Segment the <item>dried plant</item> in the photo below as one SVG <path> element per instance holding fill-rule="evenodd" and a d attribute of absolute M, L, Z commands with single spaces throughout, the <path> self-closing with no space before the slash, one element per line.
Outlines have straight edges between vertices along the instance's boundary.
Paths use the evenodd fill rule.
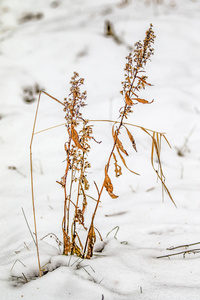
<path fill-rule="evenodd" d="M 88 249 L 86 254 L 86 258 L 90 258 L 93 254 L 93 248 L 95 240 L 94 221 L 104 187 L 112 199 L 119 197 L 113 193 L 113 185 L 108 174 L 112 158 L 114 162 L 115 172 L 116 177 L 122 176 L 122 170 L 117 160 L 117 154 L 123 165 L 129 170 L 129 171 L 139 175 L 128 167 L 125 159 L 128 154 L 119 137 L 122 132 L 122 129 L 125 129 L 134 150 L 137 151 L 135 139 L 127 127 L 128 124 L 123 121 L 132 113 L 134 105 L 139 103 L 144 104 L 149 104 L 153 102 L 139 97 L 138 93 L 147 86 L 151 86 L 151 84 L 147 82 L 148 77 L 145 74 L 144 67 L 154 53 L 153 45 L 155 37 L 152 24 L 150 24 L 150 27 L 146 33 L 145 39 L 136 43 L 134 51 L 126 57 L 125 74 L 125 79 L 122 83 L 123 88 L 121 92 L 124 100 L 124 105 L 120 108 L 119 115 L 120 121 L 114 123 L 112 128 L 113 144 L 107 163 L 105 166 L 105 175 L 103 183 L 99 192 L 98 193 L 98 198 L 91 222 L 90 229 L 89 228 L 86 244 Z M 151 163 L 153 168 L 161 182 L 165 190 L 173 202 L 174 202 L 170 193 L 165 184 L 165 179 L 163 174 L 160 156 L 161 146 L 161 139 L 163 136 L 167 142 L 167 140 L 164 134 L 149 130 L 142 127 L 138 127 L 151 137 L 152 141 Z M 158 168 L 155 168 L 154 163 L 154 154 L 156 154 L 158 163 Z"/>
<path fill-rule="evenodd" d="M 145 66 L 150 59 L 154 52 L 153 46 L 155 37 L 152 24 L 150 26 L 143 41 L 139 41 L 135 45 L 134 51 L 127 56 L 124 71 L 124 79 L 122 86 L 123 105 L 119 110 L 119 116 L 118 121 L 106 120 L 88 120 L 83 118 L 82 113 L 82 109 L 86 104 L 86 92 L 81 92 L 84 81 L 75 71 L 70 83 L 71 85 L 69 97 L 64 99 L 64 103 L 51 96 L 45 92 L 44 93 L 63 105 L 64 109 L 66 122 L 65 124 L 68 135 L 68 139 L 65 144 L 66 158 L 66 165 L 64 174 L 59 182 L 57 181 L 62 187 L 64 191 L 64 215 L 62 224 L 63 238 L 63 254 L 68 255 L 76 255 L 82 258 L 90 259 L 93 255 L 93 251 L 96 238 L 96 232 L 100 233 L 95 227 L 94 222 L 104 189 L 106 190 L 110 197 L 114 199 L 118 197 L 114 192 L 114 188 L 111 180 L 110 169 L 111 164 L 114 164 L 115 177 L 122 176 L 122 165 L 131 172 L 138 175 L 135 171 L 131 170 L 127 164 L 126 159 L 129 155 L 122 142 L 120 135 L 125 134 L 129 139 L 134 151 L 137 151 L 136 142 L 129 128 L 131 125 L 139 129 L 151 138 L 151 163 L 154 170 L 164 189 L 175 205 L 171 195 L 165 184 L 165 179 L 162 168 L 160 155 L 161 151 L 161 143 L 162 137 L 169 144 L 164 134 L 136 125 L 127 122 L 128 117 L 130 116 L 136 104 L 150 104 L 153 102 L 139 96 L 139 93 L 148 86 L 151 86 L 145 72 Z M 88 156 L 90 149 L 90 141 L 94 138 L 91 123 L 97 121 L 105 121 L 113 123 L 112 130 L 113 143 L 106 163 L 103 170 L 104 174 L 103 182 L 100 188 L 94 183 L 96 188 L 97 194 L 96 204 L 88 228 L 85 225 L 85 211 L 88 204 L 88 198 L 93 198 L 87 194 L 90 186 L 87 177 L 87 172 L 90 167 L 88 160 Z M 35 131 L 35 126 L 40 98 L 39 96 L 30 148 L 31 165 L 32 167 L 32 153 L 31 148 Z M 78 233 L 78 228 L 83 229 L 86 234 L 86 238 L 84 242 Z M 33 188 L 33 181 L 32 184 L 32 196 L 34 216 L 35 220 L 35 214 Z M 153 160 L 156 155 L 157 167 L 155 165 Z M 36 220 L 35 222 L 35 234 L 36 232 Z"/>
<path fill-rule="evenodd" d="M 81 93 L 80 88 L 84 81 L 82 78 L 78 78 L 78 73 L 74 73 L 71 82 L 71 92 L 68 99 L 66 97 L 64 104 L 64 110 L 66 114 L 65 118 L 67 122 L 66 125 L 69 137 L 69 141 L 65 144 L 66 158 L 66 163 L 67 163 L 64 176 L 61 179 L 60 183 L 64 189 L 64 193 L 65 197 L 64 206 L 63 231 L 64 245 L 64 254 L 76 254 L 82 257 L 83 255 L 83 247 L 77 232 L 76 230 L 77 224 L 80 224 L 86 231 L 87 229 L 84 224 L 84 214 L 87 203 L 85 191 L 89 189 L 89 184 L 87 178 L 86 172 L 90 165 L 87 160 L 87 156 L 90 149 L 89 141 L 92 137 L 92 126 L 88 124 L 88 121 L 83 119 L 80 109 L 85 106 L 86 92 Z M 74 209 L 74 215 L 71 227 L 71 239 L 70 236 L 70 216 L 69 214 L 71 205 Z M 76 199 L 72 200 L 72 194 L 74 187 L 76 185 L 77 192 Z M 81 206 L 83 207 L 78 206 L 81 198 Z M 82 125 L 80 129 L 78 130 L 79 125 Z M 80 243 L 78 247 L 77 241 Z M 70 177 L 70 180 L 66 180 Z"/>

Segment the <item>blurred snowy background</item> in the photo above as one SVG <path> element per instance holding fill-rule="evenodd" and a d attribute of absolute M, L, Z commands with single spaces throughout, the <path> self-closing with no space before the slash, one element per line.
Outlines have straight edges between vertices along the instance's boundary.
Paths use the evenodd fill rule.
<path fill-rule="evenodd" d="M 173 299 L 196 300 L 200 299 L 200 289 L 199 285 L 200 271 L 198 265 L 200 258 L 199 254 L 186 255 L 185 260 L 181 255 L 166 259 L 159 259 L 155 257 L 168 253 L 167 247 L 191 243 L 200 241 L 200 118 L 200 1 L 184 0 L 128 0 L 96 0 L 56 0 L 0 0 L 0 198 L 0 281 L 1 299 L 6 300 L 20 299 L 82 299 L 93 300 L 100 299 L 124 300 L 128 299 L 163 300 Z M 63 266 L 39 279 L 20 285 L 16 277 L 21 277 L 23 282 L 37 274 L 37 264 L 35 248 L 23 215 L 22 207 L 33 232 L 30 183 L 29 146 L 37 100 L 38 90 L 42 89 L 62 101 L 69 93 L 69 81 L 75 70 L 85 79 L 85 88 L 88 94 L 87 105 L 83 113 L 88 119 L 116 119 L 122 103 L 120 93 L 124 72 L 125 59 L 134 43 L 143 39 L 151 22 L 156 35 L 155 46 L 155 54 L 146 69 L 149 80 L 154 86 L 146 90 L 144 94 L 149 100 L 154 99 L 154 103 L 150 105 L 137 105 L 129 122 L 166 133 L 173 149 L 163 143 L 163 167 L 166 178 L 166 183 L 176 202 L 177 210 L 167 197 L 162 201 L 161 187 L 151 169 L 150 158 L 150 139 L 137 129 L 132 131 L 137 143 L 138 153 L 131 152 L 129 163 L 133 169 L 142 175 L 138 177 L 124 171 L 124 176 L 113 181 L 118 199 L 112 201 L 105 192 L 96 220 L 96 225 L 104 238 L 115 226 L 119 226 L 117 240 L 113 239 L 114 233 L 110 234 L 102 256 L 96 256 L 88 262 L 73 263 L 60 256 L 59 248 L 55 242 L 47 238 L 41 242 L 41 253 L 43 265 L 52 260 L 52 268 Z M 37 222 L 39 239 L 52 232 L 62 240 L 61 228 L 63 205 L 63 193 L 56 181 L 63 175 L 65 154 L 63 145 L 67 137 L 64 126 L 35 136 L 33 151 Z M 101 183 L 104 163 L 112 145 L 110 125 L 96 123 L 94 129 L 95 138 L 102 141 L 101 145 L 94 145 L 91 158 L 94 163 L 91 178 Z M 50 127 L 64 122 L 64 114 L 60 105 L 43 94 L 38 119 L 38 129 Z M 106 35 L 106 27 L 107 21 L 112 25 L 116 38 Z"/>

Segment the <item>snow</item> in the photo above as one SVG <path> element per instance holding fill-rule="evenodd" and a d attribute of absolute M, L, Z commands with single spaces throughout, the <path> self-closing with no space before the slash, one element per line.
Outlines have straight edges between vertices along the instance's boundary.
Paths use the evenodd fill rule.
<path fill-rule="evenodd" d="M 192 0 L 163 0 L 161 5 L 154 1 L 130 0 L 127 5 L 119 6 L 120 0 L 105 1 L 35 0 L 24 1 L 8 0 L 0 0 L 0 103 L 1 107 L 0 114 L 0 193 L 1 197 L 0 208 L 0 281 L 1 299 L 46 299 L 137 300 L 200 299 L 199 275 L 199 253 L 193 253 L 157 259 L 158 256 L 184 251 L 185 247 L 170 252 L 169 247 L 199 242 L 200 224 L 200 156 L 199 152 L 200 76 L 200 2 Z M 27 104 L 23 99 L 25 87 L 32 88 L 37 84 L 47 92 L 62 101 L 69 93 L 69 81 L 75 70 L 85 79 L 85 88 L 88 94 L 87 106 L 82 113 L 90 119 L 116 119 L 122 102 L 120 94 L 125 58 L 129 52 L 129 47 L 142 38 L 152 22 L 156 36 L 154 57 L 147 67 L 148 80 L 154 85 L 144 93 L 149 100 L 154 99 L 154 103 L 150 105 L 137 105 L 129 122 L 166 133 L 173 149 L 163 142 L 162 157 L 166 183 L 176 203 L 177 209 L 166 195 L 163 203 L 161 188 L 151 168 L 150 159 L 150 139 L 135 127 L 132 132 L 136 140 L 138 154 L 133 152 L 129 162 L 141 176 L 136 176 L 123 169 L 123 177 L 113 179 L 114 191 L 120 197 L 113 200 L 104 192 L 95 223 L 105 241 L 98 240 L 95 246 L 95 256 L 90 260 L 82 260 L 76 257 L 62 256 L 62 245 L 57 241 L 62 240 L 63 191 L 56 182 L 63 175 L 65 154 L 63 145 L 67 137 L 64 126 L 35 135 L 33 149 L 33 164 L 37 222 L 41 263 L 46 273 L 42 278 L 38 277 L 36 249 L 24 217 L 24 212 L 32 232 L 34 232 L 31 199 L 29 156 L 29 148 L 36 106 L 36 101 Z M 96 140 L 103 142 L 99 145 L 94 143 L 90 156 L 93 166 L 90 178 L 101 184 L 103 176 L 103 168 L 112 145 L 111 125 L 95 122 L 94 133 Z M 64 122 L 64 114 L 58 103 L 43 95 L 39 111 L 37 131 Z M 104 26 L 106 19 L 113 23 L 116 33 L 123 42 L 119 45 L 111 38 L 104 36 Z M 21 18 L 32 12 L 32 19 L 25 22 Z M 92 212 L 92 204 L 88 214 Z M 189 247 L 195 249 L 199 245 Z"/>

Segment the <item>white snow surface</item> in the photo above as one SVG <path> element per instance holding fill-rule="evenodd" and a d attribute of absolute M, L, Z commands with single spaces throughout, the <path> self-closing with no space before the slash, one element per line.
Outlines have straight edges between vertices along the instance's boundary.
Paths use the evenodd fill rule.
<path fill-rule="evenodd" d="M 179 300 L 200 300 L 200 254 L 194 253 L 161 258 L 156 257 L 186 250 L 184 247 L 171 252 L 168 247 L 200 242 L 200 55 L 200 0 L 164 0 L 158 5 L 156 1 L 130 0 L 125 6 L 121 0 L 56 0 L 20 0 L 0 0 L 0 197 L 0 292 L 2 300 L 28 299 L 121 300 Z M 151 22 L 156 35 L 155 54 L 146 69 L 149 80 L 153 85 L 143 93 L 149 100 L 154 99 L 153 105 L 136 105 L 129 122 L 166 133 L 172 147 L 162 143 L 162 161 L 167 185 L 176 203 L 177 209 L 166 195 L 163 202 L 161 187 L 151 167 L 151 140 L 140 129 L 132 128 L 138 149 L 137 153 L 128 148 L 130 153 L 129 166 L 141 175 L 136 176 L 123 169 L 123 176 L 113 180 L 114 192 L 120 197 L 111 200 L 105 191 L 95 220 L 95 224 L 105 241 L 97 240 L 94 257 L 89 261 L 62 255 L 62 246 L 55 241 L 55 234 L 62 242 L 63 191 L 56 182 L 64 173 L 65 163 L 64 143 L 67 137 L 66 128 L 62 126 L 39 134 L 34 138 L 33 153 L 34 187 L 41 265 L 49 271 L 39 279 L 36 250 L 24 217 L 24 212 L 32 232 L 34 232 L 31 198 L 29 152 L 29 147 L 37 101 L 28 103 L 23 100 L 23 89 L 37 85 L 61 101 L 69 94 L 69 81 L 75 70 L 85 79 L 84 87 L 87 91 L 87 105 L 82 114 L 89 119 L 117 119 L 119 108 L 124 104 L 120 92 L 124 74 L 125 59 L 134 43 L 143 39 Z M 100 185 L 103 179 L 104 167 L 112 146 L 111 124 L 94 123 L 94 135 L 97 141 L 103 141 L 100 145 L 93 142 L 90 158 L 92 168 L 88 178 Z M 60 105 L 43 94 L 39 111 L 37 129 L 47 128 L 64 122 L 64 112 Z M 111 22 L 122 43 L 118 44 L 111 38 L 104 35 L 105 20 Z M 35 17 L 25 22 L 21 19 L 30 12 Z M 93 200 L 88 203 L 88 215 L 93 211 Z M 198 244 L 186 249 L 200 248 Z M 95 194 L 95 189 L 91 183 L 91 189 Z"/>

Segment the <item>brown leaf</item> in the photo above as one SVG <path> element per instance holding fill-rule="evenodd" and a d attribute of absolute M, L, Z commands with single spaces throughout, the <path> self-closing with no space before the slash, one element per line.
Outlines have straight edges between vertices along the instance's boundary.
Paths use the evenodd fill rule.
<path fill-rule="evenodd" d="M 77 147 L 83 151 L 85 151 L 85 150 L 81 145 L 79 141 L 79 137 L 78 134 L 73 125 L 71 127 L 71 135 L 72 139 Z"/>
<path fill-rule="evenodd" d="M 130 132 L 127 127 L 125 127 L 127 131 L 128 136 L 132 144 L 132 145 L 136 152 L 137 152 L 137 150 L 135 140 Z"/>
<path fill-rule="evenodd" d="M 115 167 L 115 171 L 116 177 L 120 177 L 118 176 L 122 175 L 121 166 L 118 165 L 116 157 L 114 153 L 114 151 L 112 154 L 115 161 L 114 163 Z"/>
<path fill-rule="evenodd" d="M 139 102 L 140 103 L 146 104 L 150 104 L 155 100 L 149 101 L 144 99 L 138 98 L 133 98 L 133 100 L 135 100 Z"/>
<path fill-rule="evenodd" d="M 145 87 L 145 85 L 152 86 L 152 84 L 151 84 L 146 81 L 147 77 L 148 76 L 140 76 L 142 77 L 138 76 L 137 77 L 143 84 L 142 85 L 144 89 Z"/>
<path fill-rule="evenodd" d="M 88 237 L 88 248 L 86 258 L 89 259 L 93 256 L 93 251 L 94 245 L 96 241 L 96 236 L 93 223 L 92 223 L 89 230 Z"/>
<path fill-rule="evenodd" d="M 63 253 L 65 255 L 67 255 L 72 252 L 71 251 L 72 246 L 70 240 L 70 238 L 66 231 L 65 231 L 63 227 L 63 232 L 64 246 L 63 244 L 64 248 Z"/>
<path fill-rule="evenodd" d="M 128 154 L 126 150 L 124 148 L 122 142 L 118 139 L 120 138 L 116 137 L 116 144 L 119 149 L 127 156 L 128 156 Z"/>
<path fill-rule="evenodd" d="M 133 105 L 133 101 L 132 100 L 129 96 L 127 92 L 126 91 L 125 97 L 125 101 L 128 106 L 132 106 Z"/>
<path fill-rule="evenodd" d="M 118 137 L 118 133 L 116 129 L 114 132 L 114 124 L 112 128 L 112 133 L 114 141 L 120 150 L 127 156 L 128 156 L 128 153 L 127 152 L 124 148 L 122 142 L 120 141 Z"/>
<path fill-rule="evenodd" d="M 118 197 L 118 195 L 117 197 L 114 193 L 113 195 L 113 186 L 111 182 L 111 180 L 107 173 L 107 164 L 105 167 L 105 173 L 104 186 L 106 189 L 106 190 L 111 197 L 112 198 L 114 199 Z"/>

